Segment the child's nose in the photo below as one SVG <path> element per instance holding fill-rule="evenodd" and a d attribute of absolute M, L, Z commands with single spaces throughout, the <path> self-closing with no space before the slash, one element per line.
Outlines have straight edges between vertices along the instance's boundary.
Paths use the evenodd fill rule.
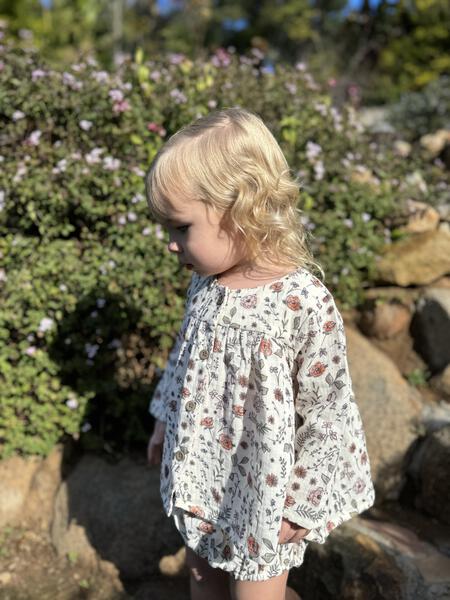
<path fill-rule="evenodd" d="M 171 252 L 179 252 L 180 250 L 178 243 L 174 240 L 171 240 L 168 245 L 168 250 Z"/>

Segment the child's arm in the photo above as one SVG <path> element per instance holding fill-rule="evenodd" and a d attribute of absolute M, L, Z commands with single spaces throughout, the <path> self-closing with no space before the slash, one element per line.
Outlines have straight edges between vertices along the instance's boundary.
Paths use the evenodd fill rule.
<path fill-rule="evenodd" d="M 317 299 L 299 332 L 297 361 L 299 369 L 296 376 L 299 388 L 295 408 L 301 422 L 295 437 L 295 461 L 288 486 L 283 516 L 293 523 L 311 530 L 305 537 L 309 540 L 322 543 L 333 528 L 351 516 L 373 505 L 374 494 L 361 419 L 354 398 L 346 353 L 346 340 L 342 318 L 331 295 L 327 294 L 322 299 Z"/>
<path fill-rule="evenodd" d="M 282 519 L 281 529 L 279 536 L 279 544 L 289 543 L 293 543 L 298 542 L 306 536 L 310 531 L 310 530 L 304 528 L 291 522 L 285 518 Z"/>
<path fill-rule="evenodd" d="M 153 432 L 150 438 L 147 449 L 147 458 L 150 465 L 158 465 L 161 461 L 163 445 L 164 441 L 165 429 L 165 422 L 160 421 L 156 420 Z"/>

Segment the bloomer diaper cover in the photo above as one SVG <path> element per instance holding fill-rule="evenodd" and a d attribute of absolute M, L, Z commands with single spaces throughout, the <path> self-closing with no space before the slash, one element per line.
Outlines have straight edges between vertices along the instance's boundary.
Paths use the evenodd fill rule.
<path fill-rule="evenodd" d="M 174 506 L 172 513 L 176 527 L 180 533 L 186 545 L 198 555 L 203 558 L 214 568 L 219 568 L 232 574 L 235 579 L 250 581 L 263 581 L 274 577 L 291 568 L 300 566 L 303 562 L 305 551 L 308 543 L 302 539 L 297 543 L 278 544 L 271 552 L 267 552 L 264 557 L 265 564 L 258 563 L 251 557 L 258 555 L 259 549 L 256 541 L 249 540 L 248 547 L 248 556 L 240 556 L 234 548 L 229 535 L 231 527 L 220 528 L 194 514 Z"/>

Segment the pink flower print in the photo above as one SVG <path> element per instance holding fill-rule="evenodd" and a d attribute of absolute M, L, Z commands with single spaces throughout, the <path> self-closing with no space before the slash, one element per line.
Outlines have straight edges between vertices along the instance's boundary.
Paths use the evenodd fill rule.
<path fill-rule="evenodd" d="M 232 411 L 235 416 L 239 417 L 243 417 L 246 411 L 246 410 L 243 406 L 239 405 L 233 405 L 232 407 Z"/>
<path fill-rule="evenodd" d="M 198 517 L 203 518 L 204 516 L 204 512 L 200 507 L 193 505 L 195 506 L 189 506 L 188 511 L 194 515 Z"/>
<path fill-rule="evenodd" d="M 331 320 L 324 323 L 323 328 L 324 333 L 328 334 L 328 333 L 332 332 L 336 325 L 335 321 L 331 321 Z"/>
<path fill-rule="evenodd" d="M 360 478 L 358 478 L 353 486 L 353 490 L 358 494 L 362 493 L 366 486 L 365 482 Z"/>
<path fill-rule="evenodd" d="M 269 289 L 270 289 L 275 292 L 278 292 L 282 290 L 283 286 L 283 282 L 273 282 L 275 283 L 271 284 Z"/>
<path fill-rule="evenodd" d="M 328 521 L 326 525 L 327 532 L 331 532 L 335 527 L 335 525 L 332 521 Z"/>
<path fill-rule="evenodd" d="M 256 307 L 257 303 L 257 296 L 255 294 L 249 295 L 248 295 L 241 299 L 241 306 L 246 309 L 251 309 Z"/>
<path fill-rule="evenodd" d="M 289 294 L 286 298 L 286 304 L 288 308 L 294 311 L 299 311 L 302 307 L 300 302 L 300 298 L 298 296 Z"/>
<path fill-rule="evenodd" d="M 212 534 L 215 530 L 213 525 L 211 523 L 203 521 L 198 525 L 198 529 L 204 533 L 208 534 Z"/>
<path fill-rule="evenodd" d="M 211 429 L 213 426 L 213 418 L 211 417 L 205 417 L 200 421 L 200 425 L 208 429 Z"/>
<path fill-rule="evenodd" d="M 307 473 L 307 469 L 305 467 L 301 466 L 297 466 L 296 468 L 295 466 L 294 472 L 295 476 L 299 478 L 305 478 Z"/>
<path fill-rule="evenodd" d="M 274 391 L 274 396 L 276 400 L 281 402 L 283 399 L 283 393 L 281 389 L 280 388 L 276 388 Z"/>
<path fill-rule="evenodd" d="M 273 474 L 271 473 L 266 476 L 266 484 L 270 487 L 276 487 L 276 486 L 278 483 L 278 478 Z"/>
<path fill-rule="evenodd" d="M 271 343 L 269 340 L 262 339 L 260 345 L 259 350 L 266 358 L 272 354 L 272 350 Z"/>
<path fill-rule="evenodd" d="M 213 344 L 213 352 L 221 352 L 222 350 L 222 345 L 220 341 L 216 338 L 215 337 Z"/>
<path fill-rule="evenodd" d="M 256 541 L 254 537 L 251 535 L 247 537 L 247 545 L 249 552 L 250 557 L 254 557 L 252 558 L 258 557 L 259 553 L 259 545 Z"/>
<path fill-rule="evenodd" d="M 287 494 L 284 505 L 286 507 L 284 508 L 289 508 L 295 505 L 295 500 L 292 496 L 288 495 Z"/>
<path fill-rule="evenodd" d="M 327 367 L 328 366 L 322 363 L 323 362 L 318 361 L 310 368 L 308 372 L 308 376 L 317 377 L 321 376 L 323 374 Z"/>
<path fill-rule="evenodd" d="M 341 360 L 341 358 L 337 355 L 335 355 L 334 357 L 333 355 L 332 362 L 335 364 L 339 364 Z"/>
<path fill-rule="evenodd" d="M 214 500 L 217 504 L 220 504 L 222 500 L 222 498 L 220 494 L 217 489 L 213 488 L 211 488 L 211 493 Z"/>
<path fill-rule="evenodd" d="M 319 488 L 314 488 L 310 490 L 308 495 L 307 498 L 308 501 L 315 506 L 319 506 L 319 505 L 321 501 L 323 492 L 323 488 L 321 487 L 317 487 Z"/>
<path fill-rule="evenodd" d="M 183 387 L 181 391 L 181 396 L 182 394 L 183 398 L 189 397 L 191 394 L 189 390 L 185 387 Z"/>
<path fill-rule="evenodd" d="M 363 452 L 362 456 L 361 454 L 361 464 L 365 465 L 367 463 L 368 459 L 367 453 L 366 452 Z"/>
<path fill-rule="evenodd" d="M 219 442 L 222 447 L 226 450 L 230 450 L 233 448 L 233 444 L 231 438 L 226 434 L 221 434 L 219 437 Z"/>
<path fill-rule="evenodd" d="M 248 385 L 248 379 L 246 376 L 242 375 L 241 374 L 238 378 L 238 382 L 240 386 L 245 387 L 249 386 Z"/>
<path fill-rule="evenodd" d="M 355 452 L 356 448 L 356 445 L 353 441 L 349 447 L 349 452 L 353 454 Z"/>
<path fill-rule="evenodd" d="M 330 301 L 331 297 L 331 295 L 330 294 L 326 294 L 322 299 L 322 300 L 324 303 L 328 303 Z"/>
<path fill-rule="evenodd" d="M 321 283 L 317 278 L 313 277 L 312 280 L 313 278 L 313 283 L 315 287 L 321 287 Z"/>

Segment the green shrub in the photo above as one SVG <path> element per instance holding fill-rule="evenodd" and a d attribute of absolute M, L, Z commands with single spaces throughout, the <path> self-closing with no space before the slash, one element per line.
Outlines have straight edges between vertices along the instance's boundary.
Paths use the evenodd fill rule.
<path fill-rule="evenodd" d="M 394 156 L 389 150 L 363 136 L 350 109 L 339 113 L 301 65 L 296 68 L 278 68 L 274 74 L 257 68 L 258 56 L 238 57 L 220 51 L 207 62 L 193 62 L 176 55 L 145 62 L 139 52 L 135 61 L 126 61 L 116 73 L 103 73 L 93 61 L 75 65 L 65 73 L 51 70 L 32 52 L 13 47 L 6 40 L 0 64 L 1 171 L 0 180 L 0 456 L 14 452 L 45 454 L 63 435 L 80 436 L 87 443 L 105 443 L 116 449 L 145 441 L 150 421 L 146 409 L 157 376 L 164 365 L 182 316 L 185 290 L 190 277 L 166 251 L 166 234 L 149 219 L 143 192 L 143 174 L 163 140 L 184 124 L 216 107 L 247 106 L 261 115 L 278 138 L 295 173 L 299 173 L 303 183 L 299 199 L 307 228 L 313 233 L 312 246 L 328 272 L 326 282 L 344 306 L 357 305 L 374 275 L 375 257 L 380 247 L 391 239 L 387 225 L 411 189 L 403 186 L 404 174 L 421 166 Z"/>
<path fill-rule="evenodd" d="M 415 140 L 426 134 L 434 132 L 440 129 L 450 129 L 450 76 L 444 76 L 439 79 L 428 84 L 424 89 L 419 92 L 412 92 L 404 94 L 401 98 L 399 102 L 392 107 L 389 120 L 404 137 L 408 139 Z"/>

